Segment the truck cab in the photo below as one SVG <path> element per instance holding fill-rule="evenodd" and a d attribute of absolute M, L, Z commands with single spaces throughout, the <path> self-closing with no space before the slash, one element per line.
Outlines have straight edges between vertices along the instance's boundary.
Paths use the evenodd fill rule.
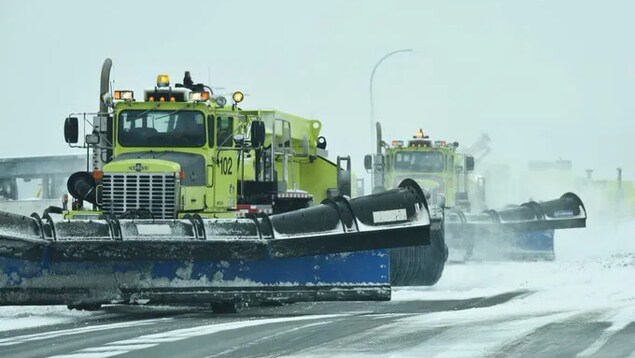
<path fill-rule="evenodd" d="M 429 203 L 441 206 L 453 207 L 457 206 L 465 208 L 471 206 L 468 198 L 469 176 L 474 168 L 474 158 L 457 151 L 458 142 L 434 141 L 420 129 L 412 138 L 406 141 L 402 140 L 392 140 L 389 144 L 378 138 L 379 153 L 374 156 L 367 155 L 365 159 L 365 168 L 373 173 L 374 190 L 383 190 L 392 188 L 405 178 L 412 178 L 430 195 Z"/>
<path fill-rule="evenodd" d="M 93 132 L 85 136 L 85 145 L 93 149 L 92 168 L 86 172 L 72 176 L 68 184 L 69 192 L 75 200 L 69 215 L 108 215 L 120 218 L 135 218 L 170 219 L 196 214 L 205 217 L 233 217 L 241 213 L 275 213 L 308 206 L 313 203 L 347 190 L 337 183 L 343 169 L 326 159 L 326 140 L 320 136 L 321 122 L 314 119 L 307 119 L 274 110 L 244 110 L 239 107 L 244 98 L 243 92 L 233 92 L 231 105 L 223 96 L 215 95 L 209 86 L 194 83 L 187 71 L 183 83 L 171 87 L 168 75 L 158 75 L 156 87 L 144 90 L 141 100 L 136 100 L 133 91 L 124 90 L 105 93 L 102 99 L 108 110 L 96 114 L 92 122 Z M 79 118 L 71 115 L 65 121 L 66 143 L 77 144 Z M 90 211 L 85 202 L 92 204 Z"/>

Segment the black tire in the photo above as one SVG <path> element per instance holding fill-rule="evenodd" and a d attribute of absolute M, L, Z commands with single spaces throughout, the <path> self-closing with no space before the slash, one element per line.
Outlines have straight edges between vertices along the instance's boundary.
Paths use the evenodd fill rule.
<path fill-rule="evenodd" d="M 96 311 L 101 309 L 101 304 L 97 303 L 84 303 L 80 304 L 71 304 L 67 305 L 68 310 L 88 311 Z"/>
<path fill-rule="evenodd" d="M 214 302 L 210 304 L 211 310 L 212 308 L 213 313 L 218 314 L 233 314 L 237 313 L 239 309 L 239 305 L 237 303 L 231 302 Z"/>
<path fill-rule="evenodd" d="M 441 277 L 443 272 L 444 266 L 448 256 L 448 249 L 445 243 L 443 225 L 439 229 L 431 230 L 431 244 L 424 246 L 417 246 L 394 249 L 390 249 L 390 273 L 392 286 L 431 286 L 437 283 Z"/>

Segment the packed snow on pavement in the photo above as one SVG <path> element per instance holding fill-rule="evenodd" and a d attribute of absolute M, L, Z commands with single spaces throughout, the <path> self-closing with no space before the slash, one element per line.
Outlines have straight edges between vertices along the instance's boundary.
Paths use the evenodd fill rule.
<path fill-rule="evenodd" d="M 635 314 L 632 309 L 635 305 L 635 285 L 628 284 L 635 275 L 635 222 L 602 228 L 591 225 L 585 229 L 559 231 L 556 235 L 556 262 L 472 262 L 448 265 L 439 283 L 431 287 L 411 287 L 394 289 L 392 301 L 425 300 L 454 300 L 491 296 L 512 291 L 526 291 L 526 294 L 507 303 L 493 307 L 432 314 L 443 322 L 444 317 L 455 322 L 459 319 L 473 321 L 487 317 L 491 318 L 522 314 L 542 315 L 579 312 L 587 310 L 607 310 L 608 314 Z M 84 321 L 105 318 L 106 312 L 69 311 L 65 306 L 47 306 L 15 307 L 0 307 L 0 331 Z M 427 323 L 432 316 L 425 314 Z"/>

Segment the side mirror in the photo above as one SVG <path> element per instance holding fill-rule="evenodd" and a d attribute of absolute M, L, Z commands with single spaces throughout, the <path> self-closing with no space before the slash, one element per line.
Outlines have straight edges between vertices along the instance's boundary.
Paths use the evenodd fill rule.
<path fill-rule="evenodd" d="M 74 117 L 69 117 L 65 119 L 64 132 L 65 142 L 69 144 L 74 144 L 78 142 L 78 118 Z"/>
<path fill-rule="evenodd" d="M 475 160 L 473 156 L 466 156 L 466 171 L 469 172 L 473 171 L 475 167 Z"/>
<path fill-rule="evenodd" d="M 263 146 L 265 141 L 265 125 L 263 121 L 253 121 L 251 124 L 251 132 L 250 134 L 252 147 L 259 148 Z"/>
<path fill-rule="evenodd" d="M 365 155 L 364 160 L 364 166 L 367 171 L 370 171 L 372 168 L 372 155 Z"/>
<path fill-rule="evenodd" d="M 321 136 L 317 138 L 317 145 L 316 143 L 317 148 L 325 150 L 327 145 L 327 142 L 325 137 L 323 136 Z"/>

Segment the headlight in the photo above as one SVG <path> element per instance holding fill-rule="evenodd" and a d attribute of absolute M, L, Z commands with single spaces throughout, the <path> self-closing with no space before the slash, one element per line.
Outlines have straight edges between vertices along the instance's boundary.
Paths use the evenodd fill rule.
<path fill-rule="evenodd" d="M 233 93 L 232 98 L 235 103 L 239 103 L 243 101 L 244 97 L 244 95 L 242 92 L 238 91 L 237 91 Z"/>
<path fill-rule="evenodd" d="M 224 107 L 227 101 L 225 97 L 221 96 L 219 96 L 215 98 L 216 102 L 220 107 Z"/>
<path fill-rule="evenodd" d="M 117 90 L 115 91 L 114 92 L 114 100 L 134 101 L 134 92 L 130 90 Z"/>
<path fill-rule="evenodd" d="M 209 99 L 209 92 L 205 91 L 203 92 L 191 92 L 190 95 L 190 100 L 193 101 L 205 101 Z"/>

